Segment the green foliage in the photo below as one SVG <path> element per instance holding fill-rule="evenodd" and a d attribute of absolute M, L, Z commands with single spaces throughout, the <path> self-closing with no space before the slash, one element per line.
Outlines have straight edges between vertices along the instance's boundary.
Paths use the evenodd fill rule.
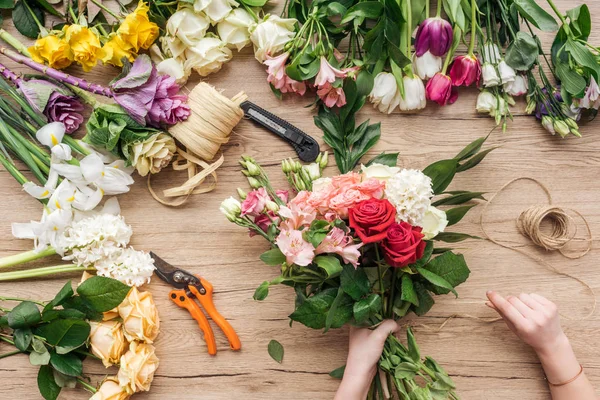
<path fill-rule="evenodd" d="M 557 31 L 559 27 L 555 19 L 547 12 L 539 6 L 535 0 L 514 0 L 514 3 L 522 17 L 536 27 L 546 32 L 550 32 Z"/>
<path fill-rule="evenodd" d="M 28 328 L 33 326 L 37 324 L 41 321 L 41 315 L 39 310 L 36 304 L 32 302 L 28 301 L 22 302 L 14 308 L 12 310 L 7 316 L 8 326 L 13 329 Z"/>
<path fill-rule="evenodd" d="M 274 248 L 267 251 L 260 255 L 260 259 L 267 265 L 272 266 L 280 265 L 286 261 L 286 258 L 279 248 Z"/>
<path fill-rule="evenodd" d="M 50 366 L 44 365 L 40 367 L 37 379 L 38 387 L 41 394 L 45 400 L 56 400 L 61 390 L 60 386 L 56 382 L 54 376 L 53 370 Z"/>
<path fill-rule="evenodd" d="M 338 294 L 338 288 L 330 288 L 319 292 L 314 295 L 309 297 L 289 316 L 291 320 L 299 322 L 308 327 L 314 329 L 322 329 L 326 327 L 326 320 L 329 312 Z M 332 315 L 330 328 L 339 328 L 349 321 L 352 317 L 353 313 L 353 303 L 352 298 L 344 294 L 335 308 L 333 316 Z"/>
<path fill-rule="evenodd" d="M 505 59 L 508 65 L 518 71 L 527 71 L 531 69 L 537 61 L 539 56 L 539 49 L 536 40 L 530 35 L 522 31 L 518 31 L 516 36 L 507 49 Z"/>
<path fill-rule="evenodd" d="M 329 373 L 329 376 L 335 379 L 342 379 L 345 371 L 346 365 L 344 365 L 334 370 Z"/>
<path fill-rule="evenodd" d="M 29 0 L 17 0 L 17 1 L 12 9 L 12 18 L 15 28 L 23 35 L 32 39 L 36 39 L 40 33 L 40 28 L 36 22 L 36 18 L 43 27 L 45 20 L 45 15 L 41 8 L 37 4 L 36 2 Z M 4 5 L 9 6 L 7 2 Z"/>
<path fill-rule="evenodd" d="M 383 152 L 370 160 L 366 165 L 367 167 L 373 164 L 381 164 L 386 165 L 392 167 L 396 167 L 397 165 L 399 153 L 387 153 Z"/>
<path fill-rule="evenodd" d="M 94 276 L 83 282 L 77 289 L 78 294 L 95 312 L 104 312 L 109 311 L 118 306 L 125 299 L 131 288 L 123 283 L 114 279 L 98 276 Z"/>
<path fill-rule="evenodd" d="M 268 352 L 272 359 L 281 364 L 283 360 L 284 354 L 284 348 L 281 344 L 281 343 L 276 340 L 271 340 L 268 345 Z"/>

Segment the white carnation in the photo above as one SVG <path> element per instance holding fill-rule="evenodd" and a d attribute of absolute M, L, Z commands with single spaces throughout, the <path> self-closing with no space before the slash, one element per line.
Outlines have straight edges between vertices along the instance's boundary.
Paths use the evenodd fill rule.
<path fill-rule="evenodd" d="M 433 195 L 431 179 L 422 172 L 418 170 L 412 170 L 404 169 L 387 181 L 385 192 L 387 199 L 396 207 L 398 220 L 407 222 L 415 226 L 420 226 L 424 216 L 431 204 L 431 199 Z"/>
<path fill-rule="evenodd" d="M 99 214 L 94 216 L 75 222 L 65 230 L 63 247 L 67 249 L 68 255 L 63 258 L 65 260 L 71 260 L 77 265 L 87 267 L 107 258 L 114 257 L 114 255 L 120 253 L 122 247 L 127 246 L 130 240 L 132 234 L 132 230 L 130 226 L 126 224 L 124 218 L 120 216 L 108 214 Z"/>
<path fill-rule="evenodd" d="M 150 282 L 153 273 L 155 269 L 153 258 L 148 253 L 141 251 L 137 251 L 130 247 L 125 249 L 121 249 L 111 257 L 103 260 L 94 266 L 97 271 L 97 275 L 112 278 L 120 281 L 130 286 L 134 286 L 138 287 Z"/>

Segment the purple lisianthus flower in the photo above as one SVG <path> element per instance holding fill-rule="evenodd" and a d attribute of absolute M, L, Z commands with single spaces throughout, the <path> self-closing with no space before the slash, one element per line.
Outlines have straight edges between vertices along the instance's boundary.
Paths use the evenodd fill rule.
<path fill-rule="evenodd" d="M 49 122 L 61 122 L 65 125 L 66 133 L 72 133 L 78 129 L 84 119 L 81 113 L 84 109 L 84 107 L 76 96 L 70 96 L 57 92 L 53 92 L 50 97 L 46 106 L 43 112 L 48 119 Z"/>
<path fill-rule="evenodd" d="M 545 87 L 541 89 L 545 96 L 543 101 L 537 103 L 536 110 L 536 119 L 541 120 L 545 115 L 549 115 L 549 110 L 551 107 L 550 103 L 550 99 L 548 96 L 548 91 Z M 563 99 L 560 92 L 560 88 L 555 89 L 557 90 L 553 90 L 553 95 L 556 102 L 562 103 Z"/>
<path fill-rule="evenodd" d="M 435 17 L 433 18 L 428 18 L 419 25 L 415 39 L 415 52 L 417 57 L 421 57 L 428 51 L 435 56 L 442 57 L 448 52 L 452 44 L 453 38 L 453 32 L 452 25 L 447 21 L 439 17 Z"/>

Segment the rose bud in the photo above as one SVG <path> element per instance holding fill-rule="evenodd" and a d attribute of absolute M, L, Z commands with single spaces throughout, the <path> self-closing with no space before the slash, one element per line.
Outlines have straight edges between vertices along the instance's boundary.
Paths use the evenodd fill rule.
<path fill-rule="evenodd" d="M 124 388 L 120 386 L 118 381 L 116 377 L 110 377 L 104 380 L 104 381 L 98 390 L 89 400 L 125 400 L 129 399 L 131 395 Z"/>
<path fill-rule="evenodd" d="M 125 336 L 129 341 L 137 340 L 152 343 L 159 333 L 160 322 L 157 310 L 151 292 L 139 292 L 137 288 L 133 287 L 124 301 L 118 306 L 118 310 L 123 322 Z"/>
<path fill-rule="evenodd" d="M 418 260 L 423 257 L 426 244 L 423 240 L 422 228 L 413 226 L 406 222 L 395 223 L 387 230 L 385 239 L 382 244 L 385 259 L 388 264 L 394 267 L 401 268 L 414 263 Z"/>
<path fill-rule="evenodd" d="M 458 93 L 456 89 L 452 87 L 452 81 L 450 77 L 441 73 L 437 73 L 434 77 L 427 82 L 426 89 L 426 95 L 427 99 L 434 101 L 442 106 L 454 103 L 458 97 Z"/>
<path fill-rule="evenodd" d="M 155 349 L 152 345 L 136 342 L 132 342 L 128 352 L 120 358 L 120 369 L 118 373 L 118 378 L 120 386 L 124 388 L 127 392 L 131 394 L 142 391 L 148 391 L 154 378 L 154 374 L 160 362 L 155 354 Z"/>
<path fill-rule="evenodd" d="M 470 86 L 475 83 L 475 84 L 479 85 L 479 81 L 481 76 L 481 66 L 479 60 L 473 55 L 458 56 L 453 62 L 449 74 L 452 80 L 452 84 L 455 86 Z"/>
<path fill-rule="evenodd" d="M 421 57 L 428 51 L 435 56 L 443 57 L 447 53 L 451 46 L 453 39 L 453 32 L 452 25 L 447 21 L 439 17 L 428 18 L 419 25 L 415 40 L 415 48 L 417 57 Z"/>
<path fill-rule="evenodd" d="M 127 348 L 127 342 L 125 339 L 121 323 L 117 321 L 112 320 L 103 322 L 89 322 L 91 329 L 89 338 L 91 349 L 93 354 L 98 357 L 107 368 L 118 363 L 120 358 Z"/>

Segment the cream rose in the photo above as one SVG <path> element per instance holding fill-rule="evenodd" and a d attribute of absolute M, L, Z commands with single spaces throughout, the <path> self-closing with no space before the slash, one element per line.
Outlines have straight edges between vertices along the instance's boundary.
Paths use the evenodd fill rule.
<path fill-rule="evenodd" d="M 133 287 L 124 301 L 118 307 L 118 311 L 123 321 L 124 331 L 125 337 L 130 341 L 137 340 L 150 343 L 156 338 L 159 332 L 160 323 L 157 309 L 151 293 L 147 291 L 142 293 L 135 287 Z"/>
<path fill-rule="evenodd" d="M 149 390 L 154 377 L 154 374 L 158 367 L 159 361 L 155 353 L 155 349 L 153 345 L 135 342 L 131 342 L 129 351 L 121 357 L 120 364 L 120 369 L 118 373 L 118 377 L 119 385 L 125 389 L 130 394 L 137 392 Z"/>
<path fill-rule="evenodd" d="M 400 171 L 400 167 L 390 167 L 386 165 L 378 163 L 373 163 L 372 165 L 368 166 L 361 165 L 361 169 L 364 179 L 374 178 L 380 181 L 386 181 L 395 175 Z"/>
<path fill-rule="evenodd" d="M 267 55 L 273 57 L 283 50 L 286 43 L 292 39 L 295 35 L 294 27 L 297 21 L 296 19 L 283 19 L 275 15 L 268 15 L 255 26 L 251 28 L 251 40 L 254 45 L 255 57 L 259 62 L 263 63 L 266 59 Z"/>
<path fill-rule="evenodd" d="M 219 38 L 207 36 L 198 42 L 194 47 L 188 48 L 185 52 L 185 56 L 186 60 L 184 64 L 184 70 L 194 69 L 200 76 L 206 76 L 212 73 L 219 71 L 224 63 L 229 61 L 232 57 L 232 53 L 230 49 L 226 47 L 225 43 L 221 40 Z"/>
<path fill-rule="evenodd" d="M 440 233 L 444 231 L 448 223 L 447 217 L 445 212 L 436 208 L 435 206 L 430 206 L 424 216 L 421 222 L 421 225 L 423 229 L 422 232 L 424 235 L 424 239 L 428 240 L 432 239 Z"/>
<path fill-rule="evenodd" d="M 253 23 L 254 21 L 251 15 L 243 8 L 238 8 L 231 11 L 231 13 L 222 21 L 217 24 L 217 31 L 222 41 L 230 47 L 236 48 L 239 51 L 250 43 L 250 35 L 249 28 Z"/>
<path fill-rule="evenodd" d="M 123 387 L 121 387 L 116 377 L 108 377 L 102 384 L 98 390 L 89 400 L 125 400 L 129 399 L 131 395 L 127 393 Z"/>
<path fill-rule="evenodd" d="M 167 33 L 171 36 L 178 39 L 187 46 L 192 46 L 204 37 L 210 25 L 209 19 L 205 16 L 199 13 L 195 13 L 191 7 L 184 7 L 175 12 L 169 19 L 166 26 Z"/>
<path fill-rule="evenodd" d="M 233 7 L 240 6 L 237 2 L 233 0 L 194 0 L 194 9 L 197 13 L 204 12 L 213 24 L 215 24 L 221 21 L 229 14 Z"/>
<path fill-rule="evenodd" d="M 93 354 L 100 358 L 106 368 L 118 363 L 120 358 L 126 350 L 128 343 L 125 338 L 122 324 L 117 321 L 112 320 L 100 322 L 90 322 L 91 331 L 89 336 L 91 349 Z"/>

